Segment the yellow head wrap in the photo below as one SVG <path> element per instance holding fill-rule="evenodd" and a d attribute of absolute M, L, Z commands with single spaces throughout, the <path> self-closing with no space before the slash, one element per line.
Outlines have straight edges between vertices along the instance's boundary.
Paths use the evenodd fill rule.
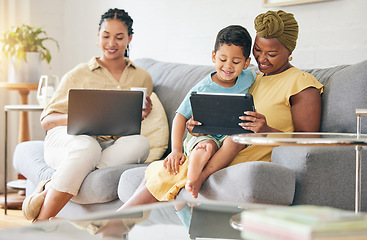
<path fill-rule="evenodd" d="M 277 38 L 283 46 L 285 46 L 291 53 L 295 48 L 298 36 L 298 24 L 292 13 L 287 13 L 281 10 L 277 11 L 278 12 L 272 11 L 268 11 L 265 13 L 261 14 L 256 17 L 254 22 L 256 31 L 258 36 L 264 38 Z"/>

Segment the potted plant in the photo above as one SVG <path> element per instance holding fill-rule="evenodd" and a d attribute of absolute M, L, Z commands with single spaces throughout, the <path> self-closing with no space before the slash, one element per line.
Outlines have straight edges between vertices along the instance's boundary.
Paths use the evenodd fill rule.
<path fill-rule="evenodd" d="M 59 48 L 58 42 L 55 39 L 48 37 L 47 33 L 40 27 L 34 27 L 24 24 L 19 27 L 13 27 L 0 35 L 0 47 L 1 53 L 5 58 L 9 59 L 9 67 L 8 78 L 9 82 L 31 82 L 38 83 L 41 73 L 41 61 L 45 60 L 50 64 L 51 58 L 50 50 L 44 46 L 44 42 L 49 40 L 55 42 L 57 47 Z"/>

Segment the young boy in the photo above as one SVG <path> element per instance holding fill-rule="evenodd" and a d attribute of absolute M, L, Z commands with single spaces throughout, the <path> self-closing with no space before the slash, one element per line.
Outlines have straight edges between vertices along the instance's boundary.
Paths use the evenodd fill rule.
<path fill-rule="evenodd" d="M 194 136 L 188 133 L 184 143 L 184 154 L 182 151 L 182 142 L 187 120 L 192 117 L 192 111 L 189 99 L 192 91 L 202 92 L 223 93 L 247 93 L 249 88 L 255 80 L 256 74 L 247 68 L 250 63 L 250 54 L 252 42 L 251 38 L 247 30 L 241 26 L 237 25 L 232 25 L 223 29 L 218 33 L 212 55 L 212 60 L 215 64 L 216 72 L 212 73 L 193 87 L 187 95 L 179 107 L 173 120 L 172 133 L 172 151 L 166 158 L 163 164 L 170 174 L 177 174 L 180 164 L 184 163 L 186 156 L 189 156 L 189 163 L 187 175 L 188 180 L 184 188 L 196 199 L 200 188 L 196 182 L 205 166 L 212 156 L 218 153 L 234 156 L 246 146 L 232 142 L 230 138 L 224 135 L 206 135 Z M 210 107 L 210 102 L 207 106 Z"/>

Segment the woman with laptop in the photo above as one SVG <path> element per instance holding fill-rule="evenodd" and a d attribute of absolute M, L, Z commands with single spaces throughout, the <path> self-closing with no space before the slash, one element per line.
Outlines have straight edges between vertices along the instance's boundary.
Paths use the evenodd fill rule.
<path fill-rule="evenodd" d="M 87 63 L 80 64 L 65 75 L 62 80 L 49 105 L 47 105 L 41 116 L 41 125 L 47 132 L 45 143 L 44 157 L 47 164 L 56 170 L 51 180 L 41 182 L 34 193 L 26 198 L 23 204 L 22 209 L 26 218 L 34 221 L 39 220 L 46 220 L 57 215 L 73 196 L 77 194 L 84 179 L 91 171 L 100 168 L 124 164 L 144 162 L 148 156 L 150 149 L 148 140 L 144 136 L 134 135 L 121 137 L 115 136 L 68 135 L 67 131 L 68 107 L 68 94 L 70 89 L 128 90 L 132 87 L 142 87 L 147 89 L 147 96 L 145 100 L 146 107 L 142 112 L 142 120 L 152 111 L 152 103 L 149 97 L 153 89 L 152 79 L 148 72 L 136 66 L 124 55 L 132 39 L 133 31 L 132 27 L 133 21 L 126 11 L 118 9 L 109 9 L 100 19 L 98 31 L 98 46 L 102 52 L 102 57 L 94 57 Z"/>

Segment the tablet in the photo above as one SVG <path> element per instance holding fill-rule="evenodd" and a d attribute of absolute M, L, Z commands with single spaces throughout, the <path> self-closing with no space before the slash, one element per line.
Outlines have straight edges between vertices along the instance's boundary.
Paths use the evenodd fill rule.
<path fill-rule="evenodd" d="M 192 132 L 197 133 L 219 135 L 228 135 L 246 133 L 253 133 L 252 131 L 244 129 L 240 126 L 238 124 L 243 121 L 239 119 L 240 116 L 244 116 L 246 111 L 255 111 L 255 110 L 252 94 L 233 94 L 211 93 L 206 93 L 192 92 L 190 98 L 193 115 L 194 120 L 198 121 L 203 124 L 199 126 L 195 126 Z"/>

